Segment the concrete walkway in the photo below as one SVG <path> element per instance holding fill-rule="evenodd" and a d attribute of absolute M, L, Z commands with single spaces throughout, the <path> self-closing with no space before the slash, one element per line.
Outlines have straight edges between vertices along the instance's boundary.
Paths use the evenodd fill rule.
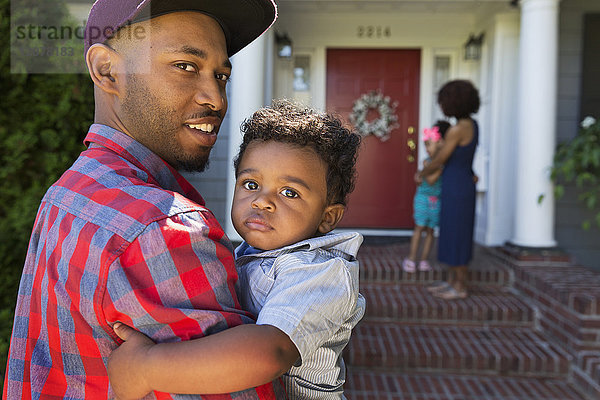
<path fill-rule="evenodd" d="M 580 266 L 572 265 L 564 255 L 526 252 L 517 249 L 476 247 L 475 256 L 470 268 L 470 296 L 465 300 L 444 301 L 431 296 L 425 289 L 426 285 L 444 277 L 445 271 L 437 264 L 432 271 L 407 274 L 401 270 L 401 261 L 408 253 L 408 240 L 400 238 L 367 238 L 359 253 L 361 265 L 361 290 L 367 301 L 366 316 L 357 327 L 345 352 L 348 374 L 345 392 L 349 400 L 375 399 L 450 400 L 583 400 L 600 399 L 600 274 Z"/>

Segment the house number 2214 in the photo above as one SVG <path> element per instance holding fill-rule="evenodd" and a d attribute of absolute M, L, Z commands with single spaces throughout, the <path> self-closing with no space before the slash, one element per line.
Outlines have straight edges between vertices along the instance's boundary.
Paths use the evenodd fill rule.
<path fill-rule="evenodd" d="M 357 36 L 360 38 L 372 38 L 391 37 L 391 30 L 390 26 L 372 26 L 374 25 L 362 26 L 362 25 L 357 27 Z"/>

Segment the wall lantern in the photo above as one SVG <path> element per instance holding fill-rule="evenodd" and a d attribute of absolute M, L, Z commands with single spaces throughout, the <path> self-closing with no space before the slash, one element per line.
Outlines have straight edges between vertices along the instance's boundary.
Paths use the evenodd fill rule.
<path fill-rule="evenodd" d="M 468 40 L 465 45 L 465 60 L 479 60 L 481 57 L 481 52 L 484 34 L 482 33 L 477 36 L 471 34 Z"/>
<path fill-rule="evenodd" d="M 292 40 L 288 37 L 287 33 L 281 35 L 276 32 L 275 35 L 275 39 L 277 47 L 277 55 L 281 58 L 292 58 Z"/>

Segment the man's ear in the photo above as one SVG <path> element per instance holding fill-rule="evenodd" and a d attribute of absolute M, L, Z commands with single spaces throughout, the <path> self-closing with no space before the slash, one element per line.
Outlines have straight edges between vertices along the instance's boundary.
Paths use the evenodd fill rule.
<path fill-rule="evenodd" d="M 320 233 L 325 234 L 331 231 L 335 228 L 342 218 L 345 211 L 345 206 L 341 204 L 334 204 L 326 207 L 323 213 L 322 219 L 319 225 L 318 230 Z"/>
<path fill-rule="evenodd" d="M 102 90 L 107 93 L 119 96 L 121 87 L 119 84 L 119 74 L 116 74 L 116 65 L 120 60 L 120 56 L 111 48 L 103 44 L 98 43 L 90 47 L 86 55 L 86 62 L 90 76 L 95 85 Z"/>

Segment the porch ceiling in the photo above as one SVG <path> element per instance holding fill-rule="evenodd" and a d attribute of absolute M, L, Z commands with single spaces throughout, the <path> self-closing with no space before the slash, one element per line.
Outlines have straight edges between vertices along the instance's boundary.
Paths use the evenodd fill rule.
<path fill-rule="evenodd" d="M 509 10 L 513 7 L 510 0 L 276 0 L 281 13 L 293 12 L 348 13 L 360 12 L 363 13 L 376 13 L 396 11 L 411 13 L 459 13 L 463 12 L 470 13 L 492 13 Z"/>

